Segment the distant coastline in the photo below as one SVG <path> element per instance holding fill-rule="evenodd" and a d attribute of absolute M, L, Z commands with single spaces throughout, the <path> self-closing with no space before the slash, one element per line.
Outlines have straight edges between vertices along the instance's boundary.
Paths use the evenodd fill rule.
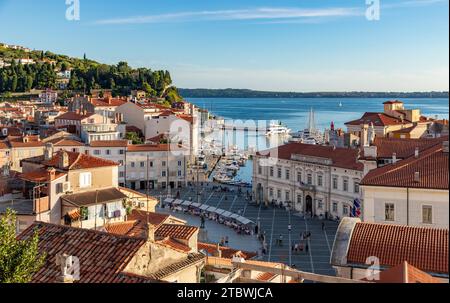
<path fill-rule="evenodd" d="M 186 98 L 399 98 L 397 99 L 406 98 L 449 98 L 449 91 L 423 92 L 282 92 L 260 91 L 245 89 L 190 89 L 178 88 L 180 95 Z"/>

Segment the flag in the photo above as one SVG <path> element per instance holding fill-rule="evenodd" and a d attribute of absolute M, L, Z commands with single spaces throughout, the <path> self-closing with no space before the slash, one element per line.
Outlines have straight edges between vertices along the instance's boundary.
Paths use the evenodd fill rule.
<path fill-rule="evenodd" d="M 359 217 L 361 216 L 361 201 L 359 199 L 355 199 L 353 203 L 352 211 L 351 213 L 352 217 L 360 218 Z"/>

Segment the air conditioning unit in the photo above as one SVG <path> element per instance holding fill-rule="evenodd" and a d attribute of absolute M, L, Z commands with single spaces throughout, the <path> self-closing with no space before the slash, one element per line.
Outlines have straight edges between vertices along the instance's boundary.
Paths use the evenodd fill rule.
<path fill-rule="evenodd" d="M 63 185 L 63 192 L 65 192 L 66 193 L 71 191 L 71 186 L 70 182 L 64 182 Z"/>

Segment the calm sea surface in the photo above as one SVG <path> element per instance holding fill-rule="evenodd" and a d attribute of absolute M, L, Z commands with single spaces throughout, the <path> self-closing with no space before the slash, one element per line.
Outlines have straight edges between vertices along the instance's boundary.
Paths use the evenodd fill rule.
<path fill-rule="evenodd" d="M 190 101 L 198 106 L 209 110 L 213 114 L 229 119 L 252 120 L 275 120 L 280 121 L 294 131 L 303 130 L 306 126 L 309 113 L 312 107 L 315 113 L 316 126 L 320 129 L 329 128 L 331 121 L 335 123 L 336 127 L 340 127 L 344 128 L 344 123 L 353 120 L 360 118 L 364 112 L 383 112 L 383 102 L 390 99 L 364 98 L 295 98 L 291 99 L 275 98 L 260 99 L 248 98 L 213 98 L 209 99 L 193 98 L 186 98 Z M 402 99 L 406 108 L 417 108 L 421 110 L 422 114 L 432 117 L 437 116 L 440 118 L 449 118 L 449 99 Z M 343 106 L 339 106 L 340 101 Z"/>
<path fill-rule="evenodd" d="M 280 121 L 294 131 L 302 130 L 306 127 L 310 110 L 314 109 L 316 126 L 320 131 L 330 127 L 331 122 L 335 123 L 336 127 L 345 129 L 345 122 L 358 119 L 366 112 L 383 112 L 383 102 L 392 99 L 398 99 L 394 97 L 384 99 L 370 98 L 293 98 L 289 99 L 275 98 L 264 98 L 260 99 L 252 98 L 187 98 L 188 101 L 208 110 L 213 114 L 227 119 L 248 121 L 246 120 L 273 120 Z M 402 99 L 406 108 L 420 109 L 424 116 L 449 119 L 449 99 L 429 99 Z M 251 137 L 249 142 L 238 134 L 237 138 L 225 139 L 225 146 L 238 145 L 241 149 L 250 146 L 256 146 L 259 151 L 274 146 L 264 135 Z M 247 166 L 239 171 L 237 178 L 244 181 L 251 182 L 252 168 L 252 162 L 248 161 Z M 217 139 L 221 140 L 221 134 Z"/>

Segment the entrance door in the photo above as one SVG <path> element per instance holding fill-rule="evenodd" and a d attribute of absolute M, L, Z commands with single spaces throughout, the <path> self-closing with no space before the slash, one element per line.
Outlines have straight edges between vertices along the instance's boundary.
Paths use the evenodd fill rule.
<path fill-rule="evenodd" d="M 305 204 L 305 209 L 306 213 L 314 214 L 313 213 L 313 201 L 312 197 L 308 195 L 307 197 L 306 195 Z"/>

